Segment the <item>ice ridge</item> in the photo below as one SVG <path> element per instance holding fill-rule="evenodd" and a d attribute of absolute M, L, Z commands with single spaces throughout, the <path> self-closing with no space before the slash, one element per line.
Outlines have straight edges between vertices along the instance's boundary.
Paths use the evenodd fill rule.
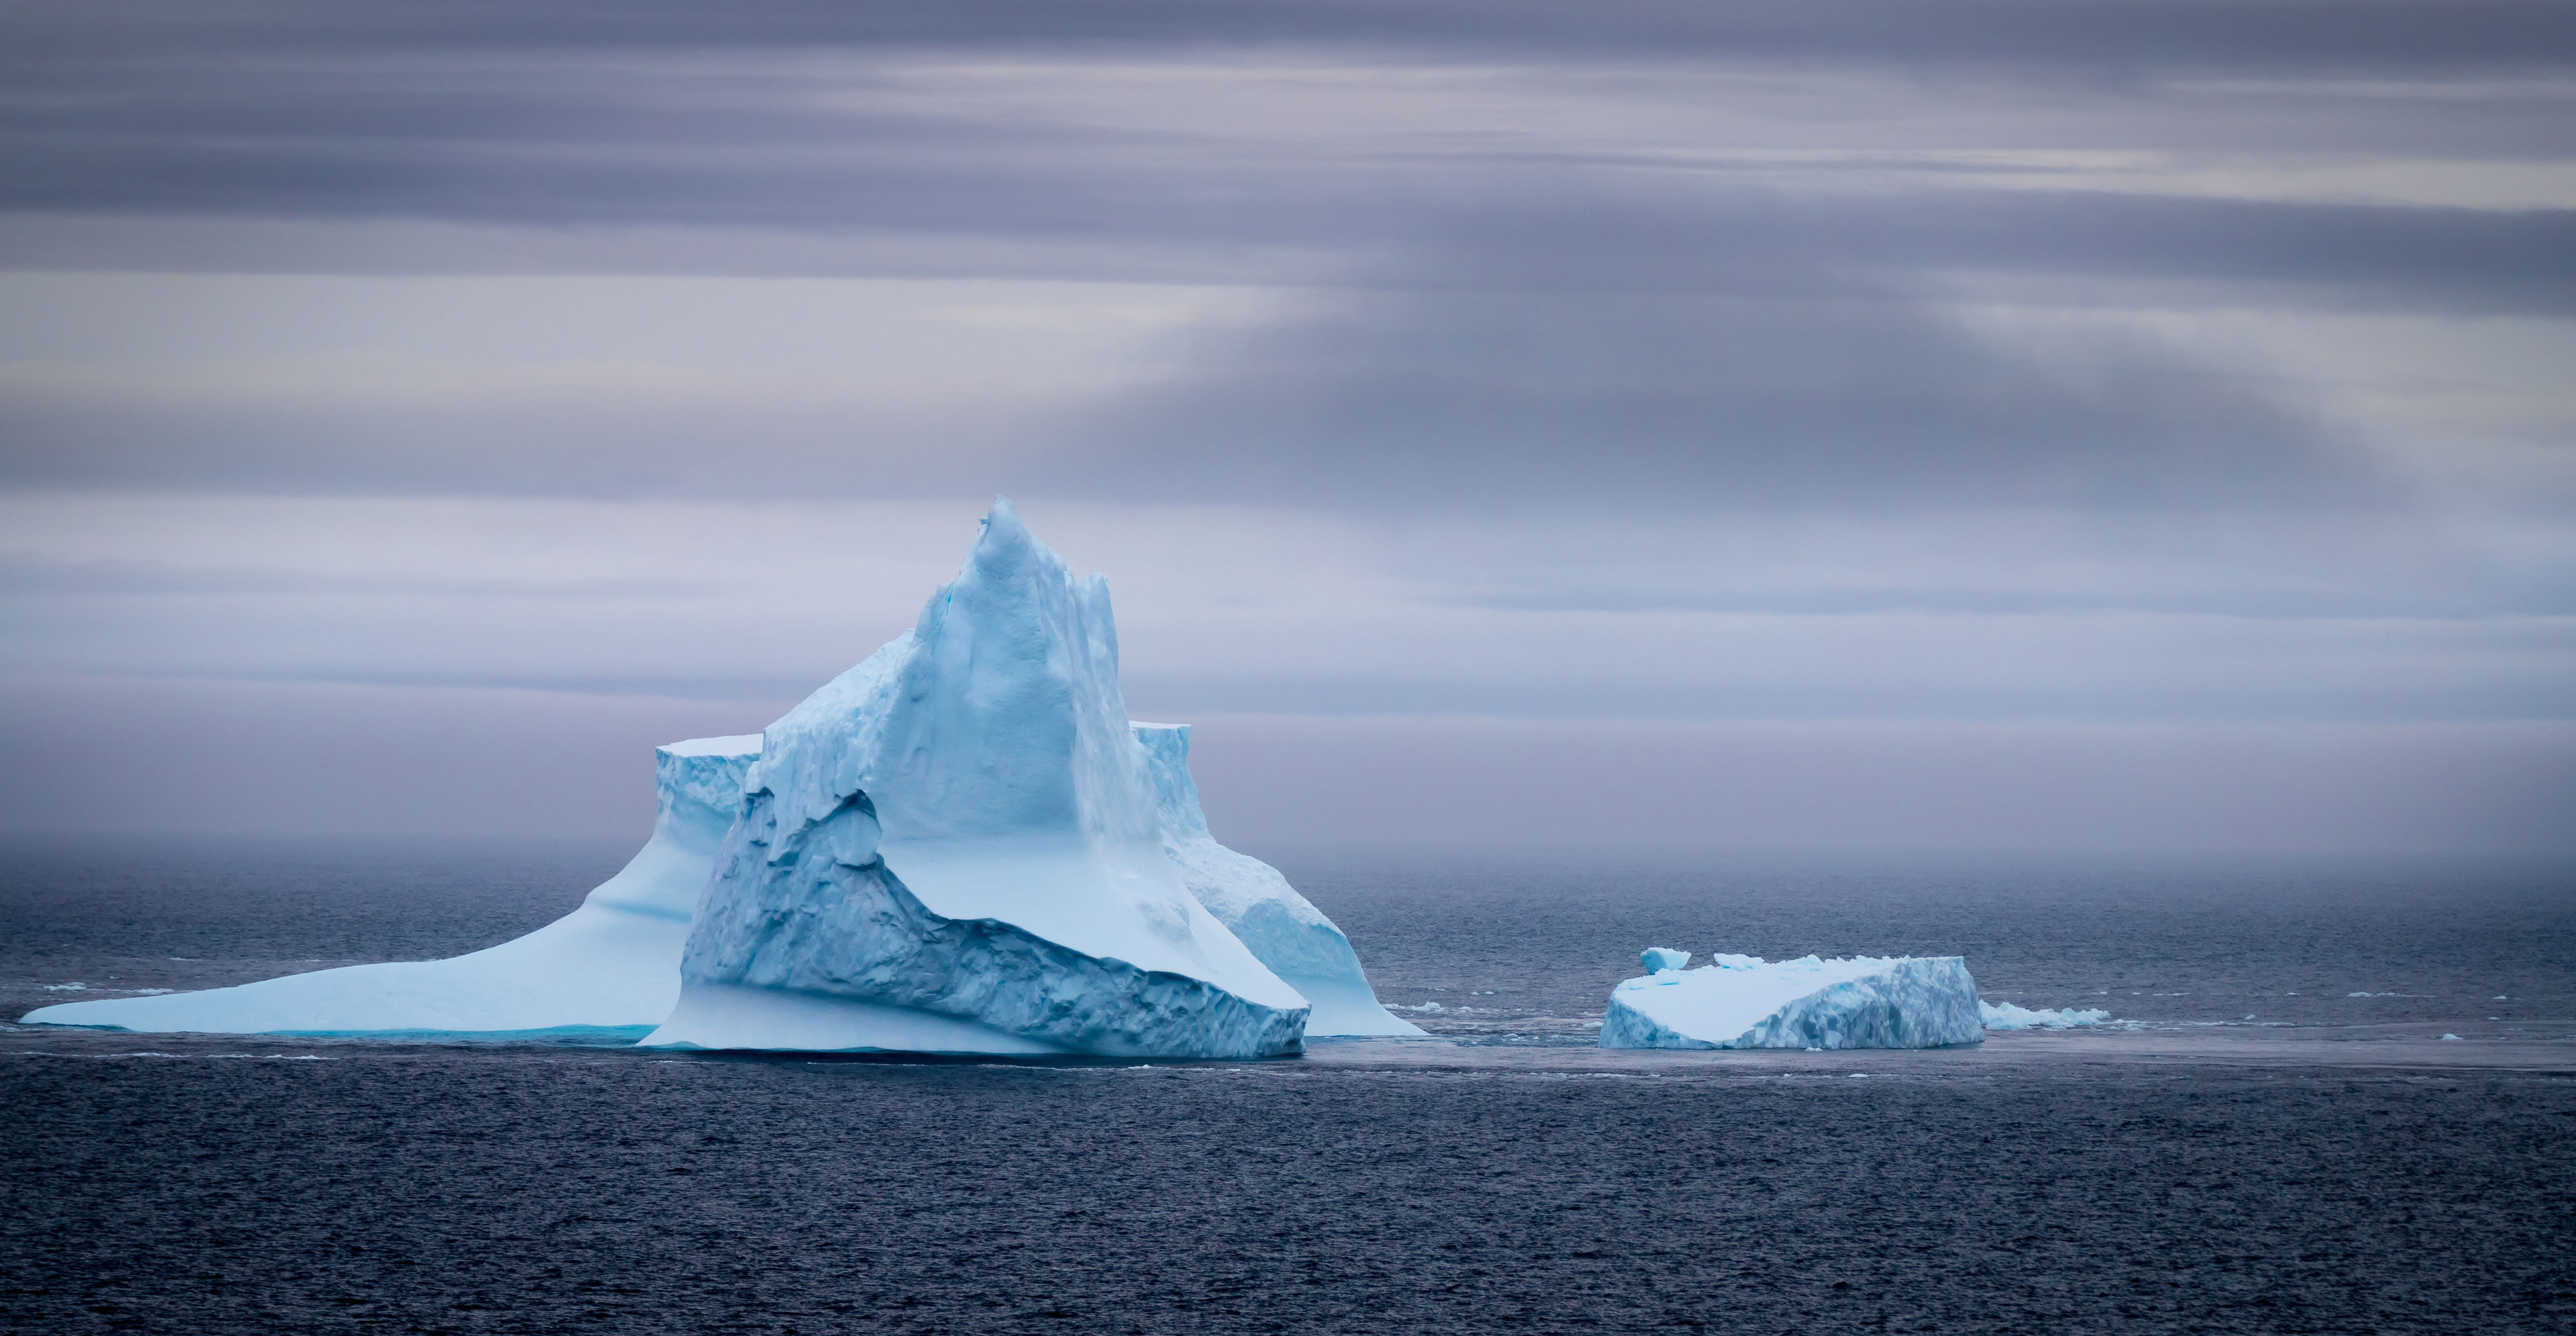
<path fill-rule="evenodd" d="M 1269 968 L 1308 1000 L 1312 1008 L 1305 1030 L 1308 1037 L 1422 1036 L 1422 1029 L 1391 1014 L 1377 998 L 1346 935 L 1271 866 L 1216 842 L 1209 830 L 1188 761 L 1191 732 L 1189 725 L 1131 722 L 1132 731 L 1143 748 L 1157 808 L 1163 850 L 1192 896 Z"/>
<path fill-rule="evenodd" d="M 1099 575 L 1079 581 L 997 501 L 957 578 L 932 596 L 914 628 L 771 724 L 682 953 L 680 1002 L 647 1044 L 731 1049 L 830 1049 L 1253 1058 L 1298 1052 L 1309 1005 L 1200 903 L 1167 856 L 1144 749 L 1127 726 L 1107 584 Z"/>

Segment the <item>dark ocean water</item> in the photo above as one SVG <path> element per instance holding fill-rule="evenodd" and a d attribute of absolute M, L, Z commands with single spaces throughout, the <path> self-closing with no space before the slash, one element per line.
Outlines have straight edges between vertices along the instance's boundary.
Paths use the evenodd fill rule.
<path fill-rule="evenodd" d="M 45 1332 L 510 1331 L 766 1332 L 2207 1331 L 2562 1332 L 2576 1330 L 2576 1066 L 2389 1063 L 2350 1037 L 2464 1034 L 2458 1052 L 2576 1043 L 2576 898 L 2565 870 L 2478 864 L 1600 859 L 1344 854 L 1278 860 L 1352 934 L 1386 998 L 1469 1047 L 1371 1061 L 1332 1051 L 1277 1063 L 1036 1065 L 682 1057 L 618 1050 L 0 1031 L 0 1328 Z M 625 851 L 154 843 L 17 849 L 0 875 L 0 990 L 9 1011 L 113 990 L 208 986 L 334 963 L 447 955 L 513 936 L 564 911 Z M 1990 1000 L 2105 1007 L 2165 1035 L 2320 1036 L 2316 1058 L 2136 1061 L 1998 1041 L 1979 1053 L 1590 1064 L 1587 1023 L 1644 944 L 1765 953 L 1964 953 Z"/>
<path fill-rule="evenodd" d="M 1487 855 L 1284 858 L 1290 874 L 1359 944 L 1383 999 L 1401 1006 L 1440 1002 L 1441 1013 L 1405 1015 L 1451 1033 L 1556 1035 L 1599 1017 L 1611 986 L 1638 973 L 1637 951 L 1649 945 L 1761 955 L 1964 955 L 1985 999 L 2036 1008 L 2094 1007 L 2150 1027 L 2426 1025 L 2430 1034 L 2468 1024 L 2504 1033 L 2570 1035 L 2576 1015 L 2576 868 L 2500 862 L 2401 860 L 1938 857 L 1814 858 L 1727 856 L 1517 861 Z"/>

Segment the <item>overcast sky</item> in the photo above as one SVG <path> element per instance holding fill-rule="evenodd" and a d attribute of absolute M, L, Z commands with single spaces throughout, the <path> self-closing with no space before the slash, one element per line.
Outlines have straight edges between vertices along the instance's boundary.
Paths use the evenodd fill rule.
<path fill-rule="evenodd" d="M 642 834 L 653 743 L 752 730 L 909 623 L 1001 492 L 1074 567 L 1111 578 L 1133 714 L 1192 722 L 1216 833 L 1253 850 L 1358 843 L 2570 851 L 2576 827 L 2576 8 L 2550 3 L 2227 0 L 1795 3 L 239 4 L 0 4 L 0 731 L 8 828 Z"/>

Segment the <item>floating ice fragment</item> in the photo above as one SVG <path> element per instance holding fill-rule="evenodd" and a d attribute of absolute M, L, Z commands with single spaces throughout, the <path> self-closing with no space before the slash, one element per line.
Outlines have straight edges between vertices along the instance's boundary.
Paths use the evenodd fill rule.
<path fill-rule="evenodd" d="M 1973 982 L 1960 958 L 1856 958 L 1827 961 L 1813 955 L 1780 963 L 1719 952 L 1708 966 L 1691 970 L 1668 969 L 1622 982 L 1612 992 L 1599 1043 L 1603 1048 L 1920 1048 L 1981 1042 L 1982 1035 Z"/>
<path fill-rule="evenodd" d="M 2074 1028 L 2100 1026 L 2110 1022 L 2109 1012 L 2099 1009 L 2028 1009 L 2009 1003 L 1990 1003 L 1980 1000 L 1979 1004 L 1982 1028 L 2001 1031 Z"/>
<path fill-rule="evenodd" d="M 45 991 L 85 991 L 87 987 L 85 983 L 77 981 L 42 986 Z"/>
<path fill-rule="evenodd" d="M 2460 1041 L 2461 1037 L 2453 1033 L 2445 1033 L 2438 1038 L 2443 1041 Z"/>
<path fill-rule="evenodd" d="M 1687 965 L 1692 953 L 1665 947 L 1650 947 L 1641 952 L 1641 962 L 1649 975 L 1665 971 L 1679 971 Z"/>

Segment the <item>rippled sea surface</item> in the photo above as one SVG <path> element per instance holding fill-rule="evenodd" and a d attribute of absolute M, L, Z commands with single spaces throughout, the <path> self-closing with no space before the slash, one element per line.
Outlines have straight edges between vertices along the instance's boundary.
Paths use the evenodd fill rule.
<path fill-rule="evenodd" d="M 1276 858 L 1351 933 L 1387 1000 L 1462 1046 L 1320 1045 L 1309 1059 L 1257 1064 L 1004 1064 L 664 1056 L 617 1049 L 0 1031 L 0 1328 L 35 1331 L 1228 1332 L 1747 1331 L 2576 1331 L 2576 881 L 2565 870 L 2492 864 L 1399 855 L 1346 852 Z M 54 1000 L 223 984 L 337 963 L 447 955 L 510 937 L 569 909 L 626 851 L 441 846 L 128 843 L 14 849 L 0 874 L 0 1001 L 10 1016 Z M 1965 954 L 1989 1000 L 2108 1008 L 2162 1057 L 2007 1035 L 1972 1053 L 1599 1056 L 1585 1047 L 1605 993 L 1649 943 L 1698 951 Z"/>

